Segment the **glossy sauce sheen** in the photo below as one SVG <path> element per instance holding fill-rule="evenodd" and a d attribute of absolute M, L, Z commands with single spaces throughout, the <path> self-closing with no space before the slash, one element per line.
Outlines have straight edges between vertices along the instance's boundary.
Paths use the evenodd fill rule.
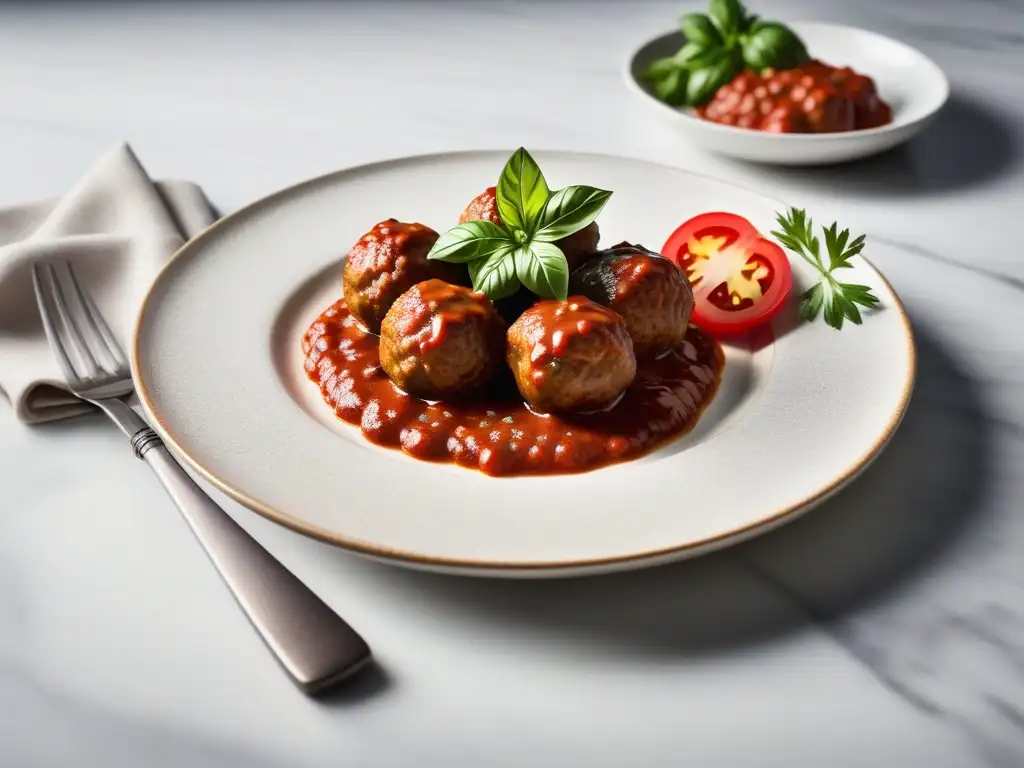
<path fill-rule="evenodd" d="M 698 110 L 699 116 L 712 122 L 776 133 L 833 133 L 879 127 L 892 121 L 892 109 L 880 98 L 872 79 L 847 67 L 836 68 L 819 61 L 812 61 L 798 68 L 781 71 L 766 70 L 760 74 L 746 70 L 717 90 L 709 103 Z"/>
<path fill-rule="evenodd" d="M 410 396 L 395 387 L 379 365 L 378 338 L 360 328 L 341 299 L 325 311 L 308 329 L 303 340 L 307 376 L 318 385 L 324 398 L 341 420 L 360 427 L 364 436 L 373 443 L 402 451 L 418 459 L 459 464 L 495 476 L 563 474 L 589 470 L 639 456 L 692 428 L 719 385 L 724 362 L 720 348 L 709 336 L 691 326 L 683 343 L 658 359 L 638 361 L 636 378 L 615 407 L 600 413 L 559 417 L 538 415 L 526 408 L 510 379 L 498 381 L 488 395 L 477 402 L 429 402 Z"/>

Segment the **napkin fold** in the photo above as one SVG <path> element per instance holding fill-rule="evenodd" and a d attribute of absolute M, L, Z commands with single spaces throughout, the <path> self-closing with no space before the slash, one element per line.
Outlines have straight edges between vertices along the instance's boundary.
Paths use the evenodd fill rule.
<path fill-rule="evenodd" d="M 217 215 L 200 187 L 184 180 L 152 181 L 129 146 L 123 143 L 106 152 L 63 198 L 28 203 L 0 210 L 0 392 L 12 403 L 17 419 L 29 424 L 76 416 L 93 408 L 70 393 L 46 338 L 34 294 L 30 265 L 39 260 L 69 259 L 75 265 L 76 274 L 95 301 L 126 353 L 130 355 L 129 338 L 139 304 L 157 272 L 183 243 L 213 222 Z"/>

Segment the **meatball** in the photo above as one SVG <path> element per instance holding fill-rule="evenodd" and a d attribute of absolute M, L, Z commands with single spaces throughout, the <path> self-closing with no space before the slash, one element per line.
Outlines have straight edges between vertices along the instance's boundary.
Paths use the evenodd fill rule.
<path fill-rule="evenodd" d="M 635 353 L 638 358 L 659 354 L 681 343 L 686 333 L 694 303 L 692 290 L 683 272 L 674 263 L 640 246 L 621 243 L 614 247 L 600 252 L 571 275 L 569 289 L 611 309 L 623 317 L 632 339 Z"/>
<path fill-rule="evenodd" d="M 624 321 L 618 314 L 582 296 L 572 296 L 567 300 L 540 300 L 523 313 L 508 330 L 505 356 L 521 395 L 530 406 L 541 412 L 591 411 L 613 404 L 632 382 L 636 374 L 636 361 L 631 340 Z"/>
<path fill-rule="evenodd" d="M 892 108 L 880 98 L 872 78 L 858 74 L 848 67 L 836 68 L 815 59 L 798 67 L 777 71 L 770 68 L 757 72 L 748 69 L 717 90 L 707 104 L 697 109 L 698 115 L 713 122 L 777 133 L 826 133 L 850 131 L 881 126 L 892 121 Z"/>
<path fill-rule="evenodd" d="M 471 221 L 488 221 L 501 224 L 501 219 L 497 209 L 496 194 L 496 187 L 489 187 L 470 202 L 459 217 L 459 224 Z"/>
<path fill-rule="evenodd" d="M 490 379 L 501 361 L 506 327 L 487 297 L 468 288 L 432 279 L 415 285 L 401 295 L 384 316 L 379 346 L 381 366 L 395 384 L 409 394 L 426 399 L 444 399 L 476 390 Z"/>
<path fill-rule="evenodd" d="M 379 333 L 383 318 L 400 295 L 415 284 L 433 278 L 464 284 L 466 277 L 464 267 L 440 261 L 428 261 L 426 257 L 439 236 L 437 232 L 419 223 L 403 223 L 392 218 L 381 222 L 361 237 L 348 253 L 343 272 L 343 292 L 349 310 L 371 333 Z"/>
<path fill-rule="evenodd" d="M 599 228 L 595 221 L 586 227 L 554 243 L 565 255 L 570 271 L 584 263 L 597 249 L 600 237 Z M 502 223 L 496 202 L 496 187 L 490 187 L 470 202 L 459 218 L 459 223 L 482 220 L 500 224 Z"/>

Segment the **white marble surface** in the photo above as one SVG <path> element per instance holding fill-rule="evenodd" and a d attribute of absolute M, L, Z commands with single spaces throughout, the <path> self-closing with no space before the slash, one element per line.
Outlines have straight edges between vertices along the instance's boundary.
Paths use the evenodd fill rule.
<path fill-rule="evenodd" d="M 11 4 L 0 6 L 0 204 L 61 193 L 111 142 L 129 140 L 153 175 L 196 179 L 225 211 L 309 175 L 378 158 L 432 150 L 520 145 L 595 150 L 658 160 L 754 185 L 906 248 L 880 264 L 907 302 L 920 342 L 921 376 L 909 415 L 889 451 L 847 492 L 798 523 L 747 545 L 690 563 L 630 575 L 553 583 L 512 583 L 433 577 L 371 564 L 295 535 L 230 504 L 236 518 L 364 633 L 376 651 L 379 667 L 324 704 L 303 699 L 276 668 L 155 482 L 112 426 L 93 418 L 34 430 L 21 426 L 0 406 L 0 762 L 5 766 L 723 766 L 1018 766 L 1024 764 L 1024 515 L 1024 272 L 1019 230 L 1024 205 L 1024 9 L 1019 0 L 839 3 L 771 2 L 774 17 L 838 20 L 895 34 L 931 54 L 952 77 L 954 100 L 932 129 L 896 154 L 847 168 L 796 171 L 756 168 L 701 155 L 638 109 L 618 78 L 621 61 L 637 42 L 671 25 L 686 2 L 532 2 L 272 4 Z"/>

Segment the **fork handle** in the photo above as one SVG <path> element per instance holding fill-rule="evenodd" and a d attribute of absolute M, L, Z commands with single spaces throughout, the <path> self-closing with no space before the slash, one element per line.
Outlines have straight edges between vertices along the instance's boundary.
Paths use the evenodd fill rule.
<path fill-rule="evenodd" d="M 349 676 L 371 660 L 371 652 L 363 638 L 221 509 L 185 472 L 150 427 L 132 441 L 137 454 L 146 461 L 161 481 L 245 613 L 271 650 L 301 689 L 312 695 Z"/>
<path fill-rule="evenodd" d="M 96 402 L 130 437 L 136 456 L 146 461 L 160 480 L 245 613 L 270 649 L 298 686 L 308 694 L 315 694 L 346 678 L 371 661 L 371 651 L 362 637 L 245 531 L 197 485 L 175 460 L 156 433 L 124 402 L 111 399 Z"/>

